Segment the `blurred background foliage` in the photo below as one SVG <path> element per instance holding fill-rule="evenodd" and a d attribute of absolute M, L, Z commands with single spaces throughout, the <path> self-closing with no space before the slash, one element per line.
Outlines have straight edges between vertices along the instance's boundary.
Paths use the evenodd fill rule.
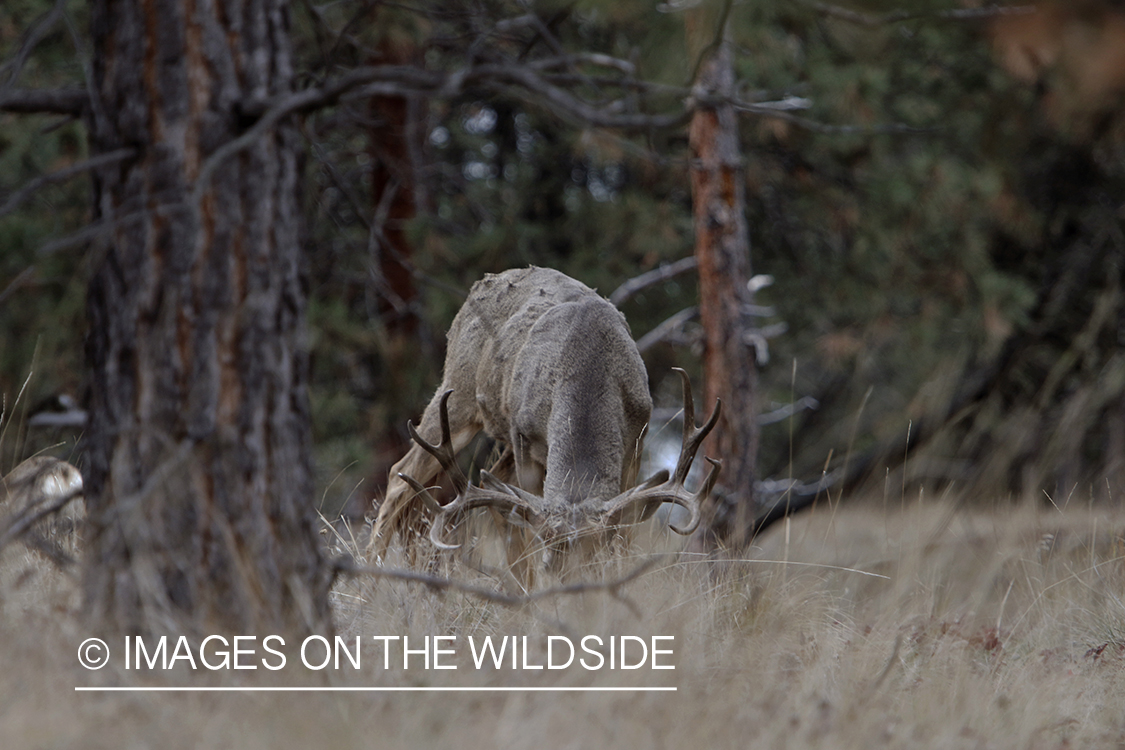
<path fill-rule="evenodd" d="M 1125 263 L 1125 3 L 1104 1 L 1026 5 L 1037 12 L 972 16 L 973 3 L 872 1 L 841 4 L 765 0 L 732 6 L 730 19 L 741 98 L 748 101 L 804 101 L 808 108 L 741 119 L 753 270 L 776 280 L 757 297 L 787 325 L 762 369 L 763 412 L 811 395 L 819 404 L 763 431 L 760 476 L 816 481 L 827 468 L 852 487 L 863 483 L 902 483 L 969 486 L 982 493 L 1112 494 L 1125 478 L 1125 362 L 1118 353 L 1125 331 L 1121 276 Z M 691 204 L 685 129 L 620 134 L 565 122 L 527 101 L 473 90 L 445 100 L 348 99 L 303 119 L 315 455 L 326 508 L 362 513 L 406 443 L 405 422 L 420 412 L 440 378 L 444 333 L 470 284 L 484 273 L 527 264 L 555 267 L 608 294 L 630 277 L 692 253 Z M 45 187 L 0 220 L 0 391 L 11 401 L 34 366 L 26 403 L 33 409 L 63 392 L 82 398 L 85 265 L 81 244 L 66 242 L 90 217 L 88 183 L 77 179 Z M 500 0 L 393 4 L 296 0 L 290 12 L 302 81 L 312 84 L 357 65 L 394 63 L 449 70 L 465 64 L 485 30 L 525 16 L 527 4 Z M 684 14 L 691 1 L 550 0 L 533 4 L 544 30 L 536 42 L 628 60 L 639 82 L 634 107 L 647 112 L 674 111 L 688 95 L 694 63 L 686 53 Z M 85 158 L 84 129 L 78 121 L 0 114 L 0 205 L 30 180 Z M 83 85 L 84 8 L 71 1 L 66 22 L 54 25 L 19 72 L 20 86 Z M 697 300 L 696 281 L 685 273 L 622 304 L 637 338 Z M 12 60 L 52 1 L 14 0 L 0 6 L 0 59 Z M 657 401 L 677 403 L 671 365 L 697 370 L 698 350 L 661 343 L 645 353 Z M 30 431 L 27 445 L 76 440 L 76 433 Z M 589 65 L 584 94 L 597 97 L 598 66 Z M 506 52 L 518 57 L 522 38 L 513 34 Z"/>

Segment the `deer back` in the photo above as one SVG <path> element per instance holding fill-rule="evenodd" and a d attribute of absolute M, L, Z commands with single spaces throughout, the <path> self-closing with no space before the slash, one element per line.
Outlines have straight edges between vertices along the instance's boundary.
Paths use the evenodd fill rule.
<path fill-rule="evenodd" d="M 478 419 L 490 436 L 512 445 L 523 489 L 541 493 L 549 502 L 564 501 L 573 504 L 614 496 L 635 480 L 642 432 L 652 412 L 646 371 L 624 317 L 613 305 L 585 285 L 555 270 L 532 267 L 487 276 L 475 284 L 450 329 L 444 387 L 474 395 Z M 531 478 L 539 471 L 542 488 Z"/>

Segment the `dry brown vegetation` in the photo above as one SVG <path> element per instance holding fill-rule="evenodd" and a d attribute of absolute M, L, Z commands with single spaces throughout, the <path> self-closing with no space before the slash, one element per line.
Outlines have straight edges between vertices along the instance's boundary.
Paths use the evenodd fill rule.
<path fill-rule="evenodd" d="M 376 647 L 366 653 L 363 672 L 343 671 L 329 681 L 324 673 L 190 675 L 140 679 L 114 665 L 98 673 L 79 668 L 74 651 L 84 636 L 71 580 L 33 554 L 12 548 L 4 551 L 0 691 L 0 737 L 5 747 L 426 747 L 799 747 L 1006 748 L 1121 747 L 1125 734 L 1125 512 L 1103 507 L 1002 506 L 986 511 L 946 502 L 849 503 L 834 512 L 825 505 L 760 539 L 746 559 L 718 570 L 692 556 L 670 556 L 623 589 L 624 601 L 601 592 L 547 599 L 522 608 L 504 607 L 457 591 L 437 594 L 415 584 L 354 578 L 340 581 L 334 593 L 338 628 L 343 635 L 489 635 L 598 634 L 675 635 L 675 671 L 477 671 L 466 657 L 457 671 L 382 670 Z M 74 685 L 173 684 L 309 684 L 410 686 L 675 685 L 675 693 L 79 694 Z M 631 555 L 601 562 L 583 578 L 611 578 L 629 571 L 642 556 L 678 541 L 662 536 L 639 540 Z"/>

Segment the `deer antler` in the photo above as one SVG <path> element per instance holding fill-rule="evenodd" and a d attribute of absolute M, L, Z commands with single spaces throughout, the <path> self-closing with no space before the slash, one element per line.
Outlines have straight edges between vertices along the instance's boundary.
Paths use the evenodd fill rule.
<path fill-rule="evenodd" d="M 439 405 L 441 441 L 437 446 L 422 438 L 410 421 L 407 429 L 415 443 L 434 457 L 451 480 L 457 493 L 454 501 L 442 506 L 426 487 L 407 474 L 398 474 L 417 494 L 435 515 L 430 532 L 430 540 L 437 548 L 449 550 L 461 547 L 447 543 L 440 538 L 447 521 L 464 512 L 479 507 L 496 507 L 520 525 L 555 526 L 562 520 L 565 508 L 551 506 L 544 498 L 502 481 L 485 471 L 481 472 L 480 485 L 471 484 L 457 464 L 452 444 L 447 403 L 453 389 L 441 394 Z M 643 516 L 663 502 L 670 502 L 690 510 L 691 516 L 686 527 L 669 526 L 680 535 L 690 535 L 698 526 L 701 516 L 701 504 L 711 493 L 721 468 L 721 462 L 707 457 L 712 468 L 700 489 L 694 493 L 688 492 L 684 485 L 694 459 L 703 441 L 713 429 L 721 413 L 721 401 L 717 400 L 715 409 L 702 427 L 695 426 L 694 403 L 689 377 L 683 369 L 673 368 L 680 373 L 683 383 L 684 415 L 683 441 L 680 455 L 672 475 L 662 470 L 641 484 L 622 493 L 608 502 L 598 511 L 605 523 L 616 526 L 625 510 L 640 506 Z"/>
<path fill-rule="evenodd" d="M 446 543 L 439 538 L 447 520 L 469 509 L 489 506 L 496 507 L 507 513 L 530 513 L 536 516 L 542 515 L 544 502 L 542 498 L 501 481 L 486 471 L 481 471 L 481 486 L 473 485 L 465 476 L 457 464 L 452 444 L 447 402 L 453 390 L 443 392 L 440 401 L 441 444 L 437 445 L 431 444 L 419 435 L 412 422 L 408 422 L 408 430 L 413 440 L 437 460 L 454 485 L 457 495 L 453 501 L 443 506 L 437 502 L 428 489 L 411 477 L 403 473 L 398 474 L 423 500 L 426 505 L 436 516 L 431 527 L 430 540 L 436 547 L 447 550 L 456 549 L 461 546 Z"/>
<path fill-rule="evenodd" d="M 666 470 L 662 470 L 642 484 L 624 492 L 606 503 L 602 516 L 611 524 L 616 524 L 627 509 L 638 506 L 642 508 L 654 507 L 663 502 L 671 502 L 687 509 L 692 514 L 685 528 L 670 524 L 671 529 L 681 535 L 691 534 L 698 526 L 701 516 L 701 504 L 710 494 L 717 480 L 722 462 L 706 457 L 712 468 L 700 489 L 694 494 L 687 491 L 684 484 L 696 454 L 703 441 L 714 427 L 721 413 L 721 400 L 717 399 L 715 408 L 705 424 L 701 427 L 695 426 L 694 401 L 687 372 L 680 368 L 672 368 L 680 373 L 683 382 L 684 420 L 682 448 L 675 470 L 670 479 Z"/>

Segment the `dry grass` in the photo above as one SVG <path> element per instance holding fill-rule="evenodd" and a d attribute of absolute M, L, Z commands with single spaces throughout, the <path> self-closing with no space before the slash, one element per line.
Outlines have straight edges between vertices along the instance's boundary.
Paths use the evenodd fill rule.
<path fill-rule="evenodd" d="M 457 671 L 382 670 L 377 647 L 365 653 L 364 670 L 332 676 L 335 685 L 591 685 L 676 685 L 676 693 L 76 694 L 77 684 L 131 684 L 137 673 L 84 671 L 75 663 L 75 648 L 86 635 L 76 617 L 72 584 L 24 552 L 5 551 L 0 639 L 0 737 L 5 747 L 262 747 L 544 747 L 965 748 L 1121 747 L 1125 738 L 1125 512 L 1103 508 L 966 510 L 948 504 L 930 503 L 886 512 L 879 506 L 821 510 L 770 532 L 747 557 L 716 572 L 701 560 L 671 557 L 625 590 L 632 605 L 596 592 L 511 609 L 458 593 L 435 594 L 412 584 L 354 579 L 340 583 L 335 593 L 338 626 L 343 635 L 475 635 L 675 635 L 675 671 L 475 670 L 466 657 Z M 326 683 L 324 674 L 301 671 L 278 679 L 259 671 L 224 676 L 225 684 Z M 672 542 L 660 536 L 637 543 L 633 558 L 604 561 L 588 577 L 621 575 L 649 550 Z M 171 682 L 201 684 L 199 675 L 176 674 Z"/>

